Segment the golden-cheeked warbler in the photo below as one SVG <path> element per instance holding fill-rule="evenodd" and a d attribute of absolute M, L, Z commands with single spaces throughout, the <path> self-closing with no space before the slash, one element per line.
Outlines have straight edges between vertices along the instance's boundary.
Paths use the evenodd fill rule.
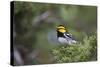
<path fill-rule="evenodd" d="M 62 44 L 70 44 L 68 45 L 75 44 L 77 42 L 72 36 L 72 35 L 68 33 L 68 31 L 64 25 L 59 25 L 57 28 L 57 37 L 58 41 Z"/>

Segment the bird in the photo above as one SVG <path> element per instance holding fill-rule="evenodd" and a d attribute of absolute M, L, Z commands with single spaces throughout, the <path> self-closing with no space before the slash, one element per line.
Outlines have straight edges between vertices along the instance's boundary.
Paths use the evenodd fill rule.
<path fill-rule="evenodd" d="M 60 42 L 62 44 L 67 44 L 70 45 L 78 43 L 77 42 L 72 36 L 72 34 L 70 34 L 64 25 L 58 25 L 57 28 L 57 38 L 58 42 Z"/>

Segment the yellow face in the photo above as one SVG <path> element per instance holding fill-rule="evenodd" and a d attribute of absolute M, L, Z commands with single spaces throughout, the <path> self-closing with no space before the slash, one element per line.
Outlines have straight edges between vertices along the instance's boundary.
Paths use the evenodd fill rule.
<path fill-rule="evenodd" d="M 66 32 L 66 28 L 63 26 L 58 26 L 57 29 L 59 32 L 64 33 Z"/>
<path fill-rule="evenodd" d="M 58 31 L 62 33 L 65 33 L 67 31 L 64 29 L 59 29 Z"/>

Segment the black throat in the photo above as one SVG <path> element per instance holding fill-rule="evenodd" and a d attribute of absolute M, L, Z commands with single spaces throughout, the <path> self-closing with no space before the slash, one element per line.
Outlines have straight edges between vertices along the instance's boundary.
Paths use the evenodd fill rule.
<path fill-rule="evenodd" d="M 64 37 L 65 39 L 65 36 L 63 35 L 64 34 L 58 31 L 57 32 L 57 37 Z"/>

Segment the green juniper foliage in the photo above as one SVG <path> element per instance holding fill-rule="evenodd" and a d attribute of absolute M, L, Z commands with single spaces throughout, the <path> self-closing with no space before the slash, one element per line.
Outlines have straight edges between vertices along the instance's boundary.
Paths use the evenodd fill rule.
<path fill-rule="evenodd" d="M 32 2 L 14 1 L 14 5 L 12 10 L 14 11 L 12 15 L 13 19 L 13 41 L 13 46 L 14 50 L 17 50 L 18 53 L 17 54 L 19 53 L 21 58 L 19 59 L 22 61 L 17 61 L 17 59 L 19 60 L 18 56 L 17 55 L 11 56 L 14 60 L 14 65 L 22 65 L 41 64 L 49 64 L 59 62 L 68 62 L 89 61 L 93 61 L 97 59 L 97 55 L 96 36 L 94 35 L 97 30 L 97 6 L 80 5 L 64 4 L 44 3 Z M 65 26 L 70 34 L 72 34 L 72 35 L 78 42 L 77 44 L 73 45 L 65 46 L 67 45 L 59 45 L 59 43 L 57 40 L 57 34 L 56 29 L 58 25 L 61 25 L 65 25 Z M 16 54 L 17 53 L 14 51 L 15 53 L 13 53 Z M 23 61 L 22 63 L 19 62 Z M 87 34 L 86 36 L 84 35 Z M 94 36 L 91 36 L 92 35 Z M 12 52 L 11 53 L 13 54 Z"/>
<path fill-rule="evenodd" d="M 89 37 L 87 36 L 84 37 L 83 42 L 84 43 L 78 43 L 74 45 L 70 45 L 66 47 L 62 46 L 63 47 L 59 47 L 57 48 L 52 50 L 52 54 L 54 55 L 55 60 L 59 63 L 74 62 L 78 62 L 82 61 L 80 62 L 85 61 L 92 61 L 90 60 L 94 61 L 97 60 L 97 43 L 96 36 L 94 35 L 90 36 Z"/>

